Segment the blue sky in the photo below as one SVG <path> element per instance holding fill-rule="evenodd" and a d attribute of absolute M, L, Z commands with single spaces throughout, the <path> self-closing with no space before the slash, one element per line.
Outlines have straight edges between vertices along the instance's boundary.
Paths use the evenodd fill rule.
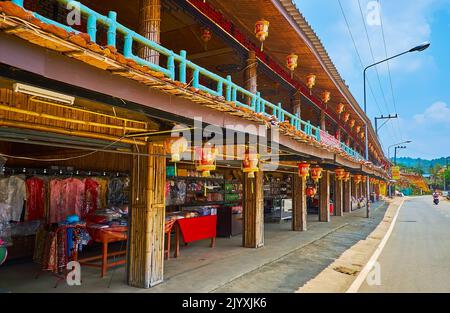
<path fill-rule="evenodd" d="M 369 81 L 376 99 L 369 92 L 368 101 L 368 113 L 372 121 L 375 116 L 398 113 L 401 119 L 390 122 L 380 130 L 380 138 L 386 153 L 389 146 L 406 140 L 413 140 L 406 150 L 402 151 L 402 156 L 419 157 L 429 159 L 450 155 L 450 0 L 379 0 L 387 50 L 389 56 L 405 51 L 425 41 L 431 42 L 431 48 L 424 52 L 405 55 L 389 63 L 393 89 L 392 95 L 387 64 L 378 66 L 381 88 L 375 69 L 369 73 Z M 322 40 L 333 61 L 357 100 L 362 104 L 363 96 L 362 68 L 340 8 L 338 0 L 296 0 L 297 6 Z M 386 55 L 381 26 L 366 22 L 367 14 L 372 12 L 369 5 L 374 1 L 359 0 L 364 18 L 362 18 L 358 0 L 340 0 L 355 40 L 358 51 L 364 64 L 369 66 L 373 61 L 363 22 L 365 22 L 376 61 L 384 59 Z"/>

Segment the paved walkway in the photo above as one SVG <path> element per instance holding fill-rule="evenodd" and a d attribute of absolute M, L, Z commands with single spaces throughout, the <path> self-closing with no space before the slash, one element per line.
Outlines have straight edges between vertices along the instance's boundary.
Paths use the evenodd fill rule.
<path fill-rule="evenodd" d="M 210 250 L 208 241 L 195 243 L 181 249 L 181 258 L 165 261 L 165 282 L 149 290 L 138 289 L 127 286 L 125 282 L 126 273 L 124 266 L 109 272 L 106 278 L 100 279 L 98 270 L 90 268 L 82 268 L 82 286 L 70 287 L 63 282 L 54 288 L 56 279 L 48 273 L 41 273 L 39 279 L 34 278 L 39 271 L 36 265 L 28 263 L 20 265 L 6 266 L 0 268 L 0 289 L 15 292 L 210 292 L 293 292 L 305 282 L 319 273 L 348 248 L 371 232 L 380 221 L 385 210 L 380 204 L 374 207 L 374 216 L 369 220 L 364 218 L 366 211 L 360 210 L 342 217 L 332 217 L 331 223 L 319 223 L 316 216 L 309 216 L 308 232 L 290 232 L 290 223 L 278 224 L 266 224 L 265 247 L 261 249 L 245 249 L 241 247 L 242 236 L 226 239 L 218 239 L 216 248 Z"/>

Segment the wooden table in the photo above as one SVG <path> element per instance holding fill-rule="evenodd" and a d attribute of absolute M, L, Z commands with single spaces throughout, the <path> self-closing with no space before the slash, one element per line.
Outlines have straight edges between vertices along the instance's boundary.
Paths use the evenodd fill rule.
<path fill-rule="evenodd" d="M 109 268 L 114 267 L 120 265 L 126 264 L 127 260 L 121 260 L 108 263 L 108 259 L 113 257 L 126 255 L 126 250 L 116 252 L 112 253 L 108 253 L 108 244 L 116 242 L 127 241 L 127 227 L 117 227 L 102 229 L 90 228 L 88 227 L 87 229 L 90 235 L 95 242 L 102 243 L 103 247 L 101 256 L 90 257 L 79 260 L 78 261 L 80 264 L 88 267 L 101 268 L 101 278 L 105 277 Z M 101 259 L 101 264 L 93 263 Z"/>

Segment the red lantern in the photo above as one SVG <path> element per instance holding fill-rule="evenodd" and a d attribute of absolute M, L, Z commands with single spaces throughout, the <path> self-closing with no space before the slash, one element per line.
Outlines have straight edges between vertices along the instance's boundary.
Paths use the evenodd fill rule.
<path fill-rule="evenodd" d="M 362 176 L 362 182 L 365 183 L 367 182 L 367 176 Z"/>
<path fill-rule="evenodd" d="M 291 78 L 293 78 L 293 74 L 295 70 L 298 66 L 298 55 L 291 53 L 293 54 L 288 55 L 286 59 L 286 64 L 287 68 L 291 71 Z"/>
<path fill-rule="evenodd" d="M 258 21 L 257 21 L 255 25 L 255 35 L 257 39 L 261 42 L 261 51 L 263 51 L 264 46 L 264 42 L 268 36 L 269 34 L 269 30 L 270 22 L 267 21 L 263 19 Z"/>
<path fill-rule="evenodd" d="M 354 175 L 354 180 L 355 184 L 360 184 L 362 180 L 362 176 L 360 175 Z"/>
<path fill-rule="evenodd" d="M 210 176 L 210 172 L 216 169 L 216 165 L 215 162 L 217 153 L 217 149 L 212 147 L 210 143 L 206 143 L 203 148 L 200 147 L 196 148 L 196 170 L 202 172 L 202 177 L 208 177 Z"/>
<path fill-rule="evenodd" d="M 307 187 L 305 191 L 306 196 L 310 197 L 314 197 L 316 194 L 317 193 L 317 189 L 313 187 Z"/>
<path fill-rule="evenodd" d="M 298 175 L 304 179 L 306 179 L 308 176 L 309 178 L 310 164 L 305 163 L 301 163 L 299 164 L 298 165 Z"/>
<path fill-rule="evenodd" d="M 351 178 L 350 173 L 351 172 L 345 172 L 344 177 L 344 182 L 349 182 Z"/>
<path fill-rule="evenodd" d="M 308 74 L 307 77 L 307 79 L 306 84 L 310 91 L 310 95 L 312 94 L 312 90 L 316 83 L 316 75 L 312 74 Z"/>
<path fill-rule="evenodd" d="M 353 118 L 352 120 L 351 120 L 349 125 L 351 129 L 355 126 L 356 122 Z"/>
<path fill-rule="evenodd" d="M 343 103 L 339 103 L 337 107 L 337 112 L 338 114 L 342 114 L 345 110 L 345 105 Z"/>
<path fill-rule="evenodd" d="M 356 128 L 356 133 L 360 133 L 361 129 L 361 126 L 358 125 Z"/>
<path fill-rule="evenodd" d="M 323 169 L 321 167 L 317 166 L 312 168 L 311 169 L 311 177 L 315 183 L 319 183 L 318 182 L 322 177 L 322 173 Z"/>
<path fill-rule="evenodd" d="M 345 170 L 340 168 L 335 170 L 336 179 L 340 181 L 344 180 L 345 176 Z"/>
<path fill-rule="evenodd" d="M 202 31 L 201 38 L 202 40 L 205 44 L 205 49 L 207 49 L 207 45 L 208 43 L 212 38 L 212 33 L 210 29 L 205 27 L 200 30 Z"/>
<path fill-rule="evenodd" d="M 255 176 L 254 172 L 255 173 L 260 171 L 258 166 L 259 162 L 259 155 L 255 153 L 246 152 L 245 157 L 242 164 L 243 170 L 244 173 L 248 173 L 248 177 L 250 178 L 254 178 Z"/>
<path fill-rule="evenodd" d="M 364 139 L 365 135 L 365 132 L 361 132 L 360 137 L 361 135 L 361 139 Z"/>
<path fill-rule="evenodd" d="M 343 119 L 344 123 L 348 122 L 350 118 L 350 114 L 349 113 L 345 113 L 343 117 Z"/>
<path fill-rule="evenodd" d="M 322 101 L 325 105 L 326 104 L 331 100 L 331 92 L 327 91 L 324 91 L 322 94 Z"/>

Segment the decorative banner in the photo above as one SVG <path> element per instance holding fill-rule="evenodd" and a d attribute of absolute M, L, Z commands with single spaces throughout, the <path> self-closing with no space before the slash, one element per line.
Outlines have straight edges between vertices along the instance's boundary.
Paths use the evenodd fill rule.
<path fill-rule="evenodd" d="M 333 136 L 329 134 L 325 131 L 321 130 L 320 133 L 321 138 L 321 142 L 328 146 L 330 146 L 339 149 L 341 148 L 341 144 L 340 141 Z"/>
<path fill-rule="evenodd" d="M 399 180 L 400 178 L 400 167 L 396 166 L 395 166 L 391 168 L 391 173 L 393 181 L 394 180 Z"/>

